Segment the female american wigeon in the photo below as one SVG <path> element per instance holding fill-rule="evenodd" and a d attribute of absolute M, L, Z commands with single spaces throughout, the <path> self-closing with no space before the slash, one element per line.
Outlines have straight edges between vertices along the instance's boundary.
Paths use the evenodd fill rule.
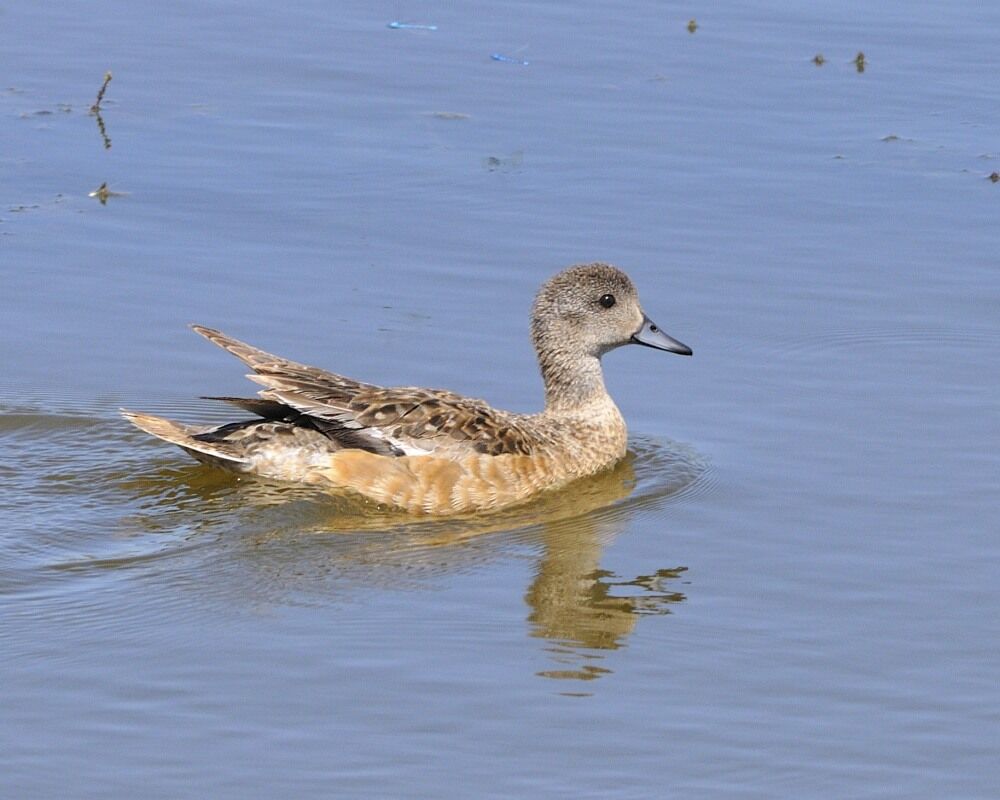
<path fill-rule="evenodd" d="M 147 414 L 123 411 L 124 416 L 140 429 L 183 448 L 200 461 L 241 472 L 353 491 L 367 498 L 414 513 L 443 514 L 495 509 L 524 501 L 540 491 L 557 488 L 610 467 L 626 455 L 626 424 L 604 385 L 600 358 L 609 351 L 625 344 L 640 344 L 687 356 L 692 349 L 663 333 L 643 312 L 629 276 L 609 264 L 597 263 L 570 267 L 551 278 L 538 293 L 532 310 L 531 333 L 545 387 L 545 410 L 536 414 L 519 414 L 495 409 L 485 402 L 441 390 L 407 387 L 384 388 L 277 357 L 209 328 L 193 326 L 195 331 L 236 356 L 255 371 L 251 379 L 265 387 L 255 399 L 219 398 L 255 414 L 256 418 L 209 428 L 194 427 Z"/>

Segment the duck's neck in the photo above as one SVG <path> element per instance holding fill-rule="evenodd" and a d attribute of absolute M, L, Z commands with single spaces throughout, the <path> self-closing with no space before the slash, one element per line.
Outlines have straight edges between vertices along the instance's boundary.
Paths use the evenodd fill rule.
<path fill-rule="evenodd" d="M 605 387 L 600 359 L 598 356 L 547 351 L 539 353 L 539 362 L 545 389 L 545 412 L 565 412 L 599 403 L 612 402 Z"/>

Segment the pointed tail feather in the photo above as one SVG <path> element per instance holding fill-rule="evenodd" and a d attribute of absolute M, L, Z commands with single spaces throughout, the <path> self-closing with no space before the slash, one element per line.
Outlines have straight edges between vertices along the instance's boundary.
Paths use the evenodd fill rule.
<path fill-rule="evenodd" d="M 179 446 L 193 454 L 197 453 L 231 462 L 243 463 L 246 459 L 233 448 L 219 442 L 206 442 L 193 437 L 201 431 L 197 428 L 152 415 L 120 409 L 122 416 L 136 427 L 153 436 Z"/>

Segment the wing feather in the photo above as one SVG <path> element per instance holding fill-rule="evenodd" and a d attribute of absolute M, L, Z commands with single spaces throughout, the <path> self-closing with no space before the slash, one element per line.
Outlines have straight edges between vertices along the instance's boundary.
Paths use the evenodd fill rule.
<path fill-rule="evenodd" d="M 470 449 L 489 455 L 513 454 L 530 455 L 536 442 L 522 427 L 518 416 L 494 409 L 482 400 L 464 397 L 448 391 L 409 387 L 387 388 L 354 380 L 338 374 L 278 357 L 212 329 L 195 325 L 194 330 L 238 358 L 255 371 L 247 377 L 266 388 L 258 393 L 266 401 L 287 406 L 320 424 L 325 422 L 332 437 L 349 433 L 366 441 L 378 441 L 394 455 Z"/>

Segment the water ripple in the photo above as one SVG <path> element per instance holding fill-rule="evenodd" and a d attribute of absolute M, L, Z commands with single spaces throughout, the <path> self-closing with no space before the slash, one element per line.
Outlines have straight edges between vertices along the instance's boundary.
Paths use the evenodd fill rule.
<path fill-rule="evenodd" d="M 787 338 L 773 343 L 773 352 L 777 354 L 796 355 L 813 355 L 842 350 L 890 349 L 894 350 L 970 348 L 996 347 L 1000 342 L 1000 332 L 992 329 L 978 329 L 950 327 L 915 326 L 911 327 L 855 327 L 850 329 L 832 330 L 805 336 Z"/>

